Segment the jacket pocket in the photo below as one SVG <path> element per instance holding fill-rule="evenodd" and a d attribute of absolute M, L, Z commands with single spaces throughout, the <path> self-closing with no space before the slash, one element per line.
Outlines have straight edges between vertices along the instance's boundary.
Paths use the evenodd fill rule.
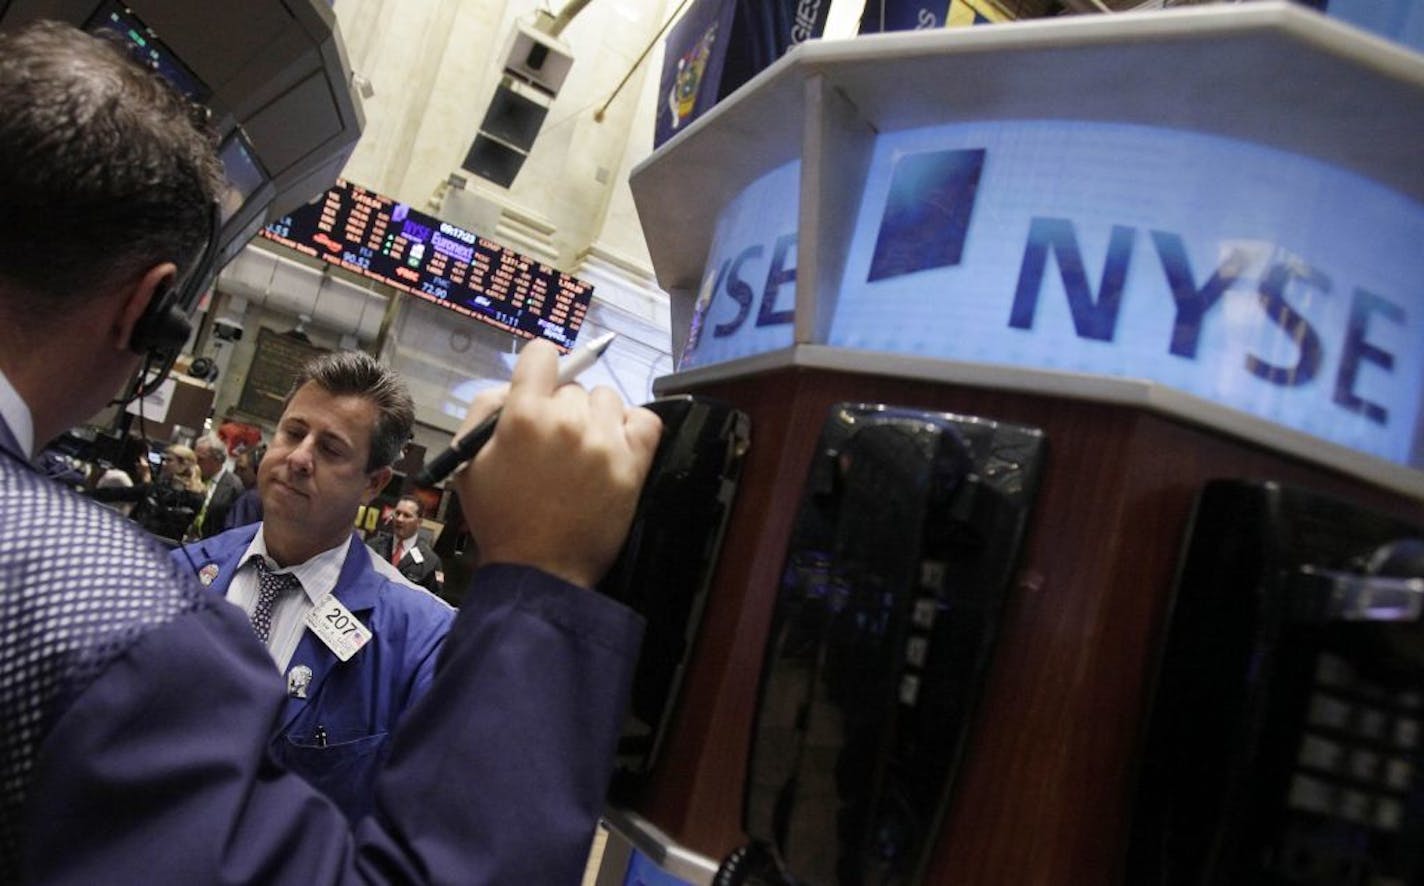
<path fill-rule="evenodd" d="M 273 755 L 286 768 L 302 777 L 337 804 L 353 824 L 372 809 L 375 778 L 388 752 L 390 734 L 384 732 L 343 741 L 339 734 L 328 737 L 312 734 L 286 734 L 273 741 Z"/>

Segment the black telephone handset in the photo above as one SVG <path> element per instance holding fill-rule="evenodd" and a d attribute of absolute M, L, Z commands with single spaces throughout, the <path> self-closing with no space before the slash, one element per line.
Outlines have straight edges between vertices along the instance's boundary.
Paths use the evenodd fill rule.
<path fill-rule="evenodd" d="M 612 796 L 615 802 L 626 801 L 652 767 L 671 716 L 682 677 L 699 623 L 738 481 L 743 458 L 750 444 L 748 415 L 712 398 L 683 395 L 661 398 L 644 405 L 662 419 L 663 431 L 623 549 L 597 590 L 641 613 L 646 621 L 643 643 L 633 682 L 630 709 L 619 744 Z"/>
<path fill-rule="evenodd" d="M 1268 482 L 1221 480 L 1208 483 L 1199 497 L 1178 580 L 1148 723 L 1128 863 L 1128 881 L 1159 884 L 1309 883 L 1424 883 L 1424 637 L 1424 529 L 1314 492 Z"/>
<path fill-rule="evenodd" d="M 744 827 L 756 842 L 728 856 L 717 883 L 908 883 L 923 872 L 963 745 L 1034 489 L 1043 447 L 1041 432 L 951 414 L 862 404 L 839 404 L 823 427 L 786 560 L 764 663 L 745 795 Z"/>

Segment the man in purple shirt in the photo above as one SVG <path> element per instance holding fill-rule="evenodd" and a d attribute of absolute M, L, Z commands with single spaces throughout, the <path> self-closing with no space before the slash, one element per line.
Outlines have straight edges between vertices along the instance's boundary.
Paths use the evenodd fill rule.
<path fill-rule="evenodd" d="M 171 288 L 202 252 L 221 175 L 211 141 L 181 98 L 109 46 L 67 26 L 40 25 L 0 36 L 0 429 L 0 881 L 47 883 L 577 883 L 605 792 L 641 632 L 638 616 L 590 590 L 617 556 L 660 433 L 656 415 L 624 406 L 613 391 L 556 385 L 556 350 L 545 342 L 529 344 L 517 365 L 494 439 L 453 481 L 485 560 L 444 643 L 427 693 L 407 711 L 376 780 L 374 808 L 355 824 L 303 780 L 282 770 L 266 749 L 287 693 L 247 618 L 176 568 L 156 543 L 118 515 L 44 478 L 30 464 L 37 445 L 94 414 L 133 373 L 166 316 Z M 472 407 L 466 428 L 495 406 L 487 397 Z"/>

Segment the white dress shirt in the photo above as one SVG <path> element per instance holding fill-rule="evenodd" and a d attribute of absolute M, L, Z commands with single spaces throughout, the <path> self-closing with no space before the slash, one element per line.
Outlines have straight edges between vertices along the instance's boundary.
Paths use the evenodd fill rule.
<path fill-rule="evenodd" d="M 259 526 L 257 533 L 239 561 L 240 565 L 227 590 L 226 599 L 239 607 L 251 617 L 259 592 L 256 566 L 248 561 L 254 554 L 261 555 L 274 573 L 293 573 L 302 584 L 302 593 L 283 594 L 274 605 L 267 647 L 280 672 L 285 672 L 305 629 L 305 618 L 336 586 L 348 550 L 349 539 L 344 539 L 341 544 L 292 567 L 279 568 L 269 555 L 265 544 L 264 527 Z"/>
<path fill-rule="evenodd" d="M 210 503 L 219 482 L 225 474 L 231 473 L 225 465 L 206 482 L 206 494 L 203 506 L 204 512 Z"/>
<path fill-rule="evenodd" d="M 0 414 L 21 448 L 26 458 L 34 458 L 34 436 L 31 411 L 2 371 L 0 374 Z"/>

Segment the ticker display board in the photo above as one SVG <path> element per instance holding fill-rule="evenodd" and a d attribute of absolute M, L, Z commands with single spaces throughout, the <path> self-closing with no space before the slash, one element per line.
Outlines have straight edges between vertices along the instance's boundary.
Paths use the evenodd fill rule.
<path fill-rule="evenodd" d="M 547 339 L 565 350 L 571 348 L 586 314 L 594 286 L 473 233 L 341 179 L 324 197 L 297 210 L 261 230 L 262 237 L 523 337 Z"/>

